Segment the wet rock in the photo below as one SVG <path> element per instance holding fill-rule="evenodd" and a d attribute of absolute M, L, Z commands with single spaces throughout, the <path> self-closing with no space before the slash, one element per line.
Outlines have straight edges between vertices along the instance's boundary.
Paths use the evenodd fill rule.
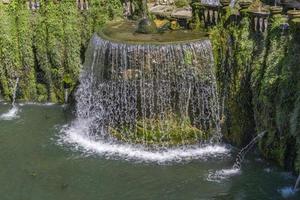
<path fill-rule="evenodd" d="M 136 32 L 139 33 L 148 34 L 152 33 L 156 33 L 157 31 L 157 29 L 155 23 L 151 20 L 147 18 L 145 18 L 141 19 L 138 23 L 138 26 Z"/>

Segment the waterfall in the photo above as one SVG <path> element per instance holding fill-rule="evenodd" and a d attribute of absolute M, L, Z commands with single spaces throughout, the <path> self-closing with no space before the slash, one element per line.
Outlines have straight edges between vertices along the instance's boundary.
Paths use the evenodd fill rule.
<path fill-rule="evenodd" d="M 148 160 L 170 160 L 198 158 L 203 155 L 203 151 L 207 154 L 222 153 L 227 152 L 226 147 L 215 145 L 211 148 L 211 141 L 221 141 L 220 112 L 218 100 L 216 79 L 214 73 L 211 42 L 207 39 L 197 41 L 174 44 L 147 44 L 119 43 L 106 40 L 94 34 L 86 53 L 86 59 L 80 79 L 80 85 L 76 93 L 76 119 L 70 126 L 66 126 L 63 130 L 64 134 L 63 142 L 79 145 L 85 149 L 95 151 L 105 155 L 110 154 Z M 174 131 L 178 132 L 176 148 L 170 146 L 170 135 L 174 136 Z M 187 143 L 189 137 L 193 138 L 193 143 Z M 186 138 L 185 131 L 190 134 Z M 159 144 L 152 144 L 153 140 Z"/>
<path fill-rule="evenodd" d="M 19 79 L 20 78 L 16 78 L 16 80 L 13 90 L 13 91 L 12 106 L 15 107 L 16 107 L 15 103 L 16 99 L 17 87 L 18 87 Z"/>
<path fill-rule="evenodd" d="M 12 99 L 12 108 L 7 112 L 1 115 L 0 116 L 0 120 L 11 120 L 17 118 L 18 108 L 15 102 L 16 102 L 16 97 L 17 89 L 19 81 L 19 78 L 16 78 L 16 81 L 13 88 Z"/>
<path fill-rule="evenodd" d="M 176 118 L 180 124 L 187 120 L 191 122 L 191 125 L 202 131 L 212 133 L 213 138 L 219 140 L 220 138 L 220 129 L 219 108 L 218 99 L 216 91 L 216 82 L 213 70 L 213 61 L 210 40 L 206 40 L 185 44 L 168 44 L 162 45 L 140 44 L 129 44 L 117 43 L 102 39 L 95 35 L 91 41 L 90 48 L 87 53 L 87 61 L 81 79 L 81 84 L 76 96 L 77 100 L 77 118 L 91 118 L 94 122 L 90 130 L 94 136 L 107 138 L 111 130 L 121 132 L 122 136 L 127 137 L 135 137 L 139 128 L 147 129 L 158 128 L 161 137 L 170 130 L 170 124 L 163 123 L 171 120 L 170 117 Z"/>

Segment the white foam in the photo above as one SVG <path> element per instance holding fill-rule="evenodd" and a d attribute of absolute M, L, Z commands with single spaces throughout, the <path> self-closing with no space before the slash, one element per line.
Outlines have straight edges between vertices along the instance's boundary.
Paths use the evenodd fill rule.
<path fill-rule="evenodd" d="M 64 144 L 71 144 L 76 150 L 81 149 L 85 153 L 95 153 L 103 156 L 107 158 L 111 158 L 115 157 L 122 158 L 128 160 L 134 160 L 148 162 L 164 163 L 169 162 L 176 162 L 185 161 L 189 160 L 202 158 L 215 157 L 229 153 L 229 149 L 224 146 L 218 145 L 198 146 L 194 146 L 178 148 L 173 148 L 161 150 L 150 150 L 140 146 L 125 144 L 114 143 L 114 142 L 103 140 L 97 140 L 88 136 L 89 125 L 89 121 L 85 120 L 76 120 L 72 125 L 67 127 L 63 128 L 62 133 L 60 140 Z"/>
<path fill-rule="evenodd" d="M 212 182 L 216 182 L 220 183 L 223 180 L 225 180 L 229 178 L 240 174 L 241 172 L 242 171 L 238 168 L 229 168 L 231 169 L 226 169 L 218 170 L 214 172 L 215 171 L 210 171 L 206 180 Z"/>
<path fill-rule="evenodd" d="M 12 120 L 18 118 L 19 116 L 18 117 L 18 112 L 19 110 L 17 106 L 13 106 L 8 112 L 4 113 L 1 115 L 0 116 L 0 120 Z"/>
<path fill-rule="evenodd" d="M 47 102 L 43 103 L 31 102 L 27 102 L 25 103 L 21 103 L 18 105 L 22 106 L 29 105 L 44 106 L 50 106 L 57 105 L 55 103 Z"/>
<path fill-rule="evenodd" d="M 281 195 L 283 198 L 289 198 L 295 195 L 298 190 L 294 190 L 293 187 L 285 187 L 278 190 L 278 191 Z"/>

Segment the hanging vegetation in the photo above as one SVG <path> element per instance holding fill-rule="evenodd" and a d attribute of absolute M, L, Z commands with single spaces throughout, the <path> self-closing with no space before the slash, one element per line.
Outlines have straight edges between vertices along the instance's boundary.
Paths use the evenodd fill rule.
<path fill-rule="evenodd" d="M 280 15 L 274 15 L 269 20 L 269 25 L 267 33 L 255 32 L 251 30 L 250 18 L 246 17 L 246 13 L 240 12 L 243 16 L 239 22 L 230 19 L 231 11 L 228 11 L 222 18 L 220 23 L 211 29 L 210 37 L 213 44 L 216 70 L 218 81 L 223 111 L 223 126 L 224 136 L 226 140 L 242 146 L 255 136 L 255 133 L 266 131 L 266 133 L 260 142 L 260 149 L 264 156 L 275 161 L 287 169 L 300 170 L 300 135 L 299 131 L 300 117 L 299 96 L 300 86 L 299 75 L 300 63 L 300 47 L 299 30 L 298 26 L 291 26 L 289 32 L 285 27 L 285 19 Z"/>
<path fill-rule="evenodd" d="M 43 102 L 47 101 L 63 103 L 76 86 L 81 64 L 83 62 L 85 49 L 92 34 L 98 30 L 109 20 L 116 19 L 122 15 L 122 8 L 121 1 L 117 0 L 89 0 L 89 10 L 79 10 L 75 1 L 52 1 L 40 0 L 40 8 L 34 11 L 28 9 L 26 1 L 20 0 L 13 0 L 8 4 L 0 3 L 0 97 L 6 100 L 10 100 L 12 96 L 12 90 L 16 80 L 19 76 L 20 81 L 18 89 L 18 99 L 27 101 L 29 100 Z"/>

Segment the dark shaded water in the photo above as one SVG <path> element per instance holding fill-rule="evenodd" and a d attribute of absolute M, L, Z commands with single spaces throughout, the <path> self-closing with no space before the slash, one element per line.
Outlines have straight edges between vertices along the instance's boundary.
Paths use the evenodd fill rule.
<path fill-rule="evenodd" d="M 196 160 L 188 163 L 182 163 L 163 165 L 152 163 L 140 163 L 122 160 L 108 160 L 96 154 L 84 155 L 81 150 L 75 151 L 65 145 L 59 145 L 57 141 L 59 137 L 61 126 L 70 122 L 72 117 L 64 112 L 63 106 L 53 106 L 25 105 L 19 107 L 19 118 L 7 121 L 0 119 L 0 200 L 7 200 L 61 200 L 79 200 L 120 199 L 124 200 L 141 199 L 261 199 L 283 199 L 279 190 L 285 187 L 292 187 L 296 178 L 282 171 L 272 164 L 262 160 L 256 155 L 248 156 L 242 169 L 241 174 L 212 181 L 207 180 L 210 173 L 223 169 L 228 169 L 232 166 L 235 152 L 231 152 L 233 156 L 227 155 Z M 8 105 L 0 105 L 0 115 L 10 110 Z M 300 199 L 299 193 L 294 196 L 288 199 Z"/>

